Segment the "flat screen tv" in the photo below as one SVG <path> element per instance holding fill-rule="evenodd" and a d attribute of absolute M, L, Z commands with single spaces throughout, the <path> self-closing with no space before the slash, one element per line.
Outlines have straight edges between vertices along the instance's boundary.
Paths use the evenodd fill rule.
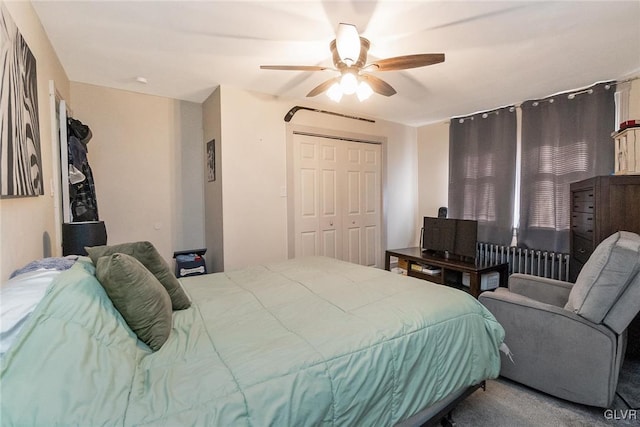
<path fill-rule="evenodd" d="M 460 220 L 456 219 L 456 227 L 455 242 L 453 252 L 456 255 L 463 257 L 476 259 L 477 241 L 477 231 L 478 223 L 474 220 Z"/>
<path fill-rule="evenodd" d="M 422 246 L 423 250 L 437 253 L 448 257 L 451 256 L 463 259 L 475 259 L 476 255 L 477 235 L 477 221 L 473 220 L 463 220 L 447 218 L 424 217 L 423 223 Z"/>
<path fill-rule="evenodd" d="M 455 228 L 456 224 L 455 220 L 443 218 L 428 217 L 424 217 L 422 247 L 424 250 L 442 253 L 452 251 L 455 244 Z"/>

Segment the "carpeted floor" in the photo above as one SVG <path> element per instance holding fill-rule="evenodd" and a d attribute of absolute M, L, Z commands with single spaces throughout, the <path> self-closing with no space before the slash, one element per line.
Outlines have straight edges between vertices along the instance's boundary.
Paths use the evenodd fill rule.
<path fill-rule="evenodd" d="M 566 426 L 574 427 L 591 426 L 640 426 L 640 359 L 625 360 L 622 367 L 616 397 L 611 408 L 607 409 L 586 406 L 564 401 L 503 378 L 488 381 L 486 390 L 479 389 L 461 403 L 453 412 L 453 419 L 458 427 L 480 427 L 484 426 L 501 427 L 538 427 L 551 426 L 555 427 Z"/>

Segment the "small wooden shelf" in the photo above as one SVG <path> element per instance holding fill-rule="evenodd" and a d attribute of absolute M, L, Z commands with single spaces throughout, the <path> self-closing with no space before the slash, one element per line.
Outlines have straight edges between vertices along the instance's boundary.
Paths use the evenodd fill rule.
<path fill-rule="evenodd" d="M 390 263 L 391 257 L 398 257 L 399 263 L 406 262 L 407 266 L 407 275 L 413 277 L 439 284 L 456 288 L 468 292 L 472 295 L 477 298 L 481 292 L 480 283 L 482 274 L 493 272 L 498 272 L 500 275 L 500 286 L 507 286 L 508 267 L 508 263 L 484 263 L 464 261 L 458 259 L 446 258 L 424 252 L 418 247 L 388 250 L 387 249 L 385 259 L 385 269 L 390 270 Z M 440 268 L 440 273 L 433 275 L 414 270 L 410 267 L 414 264 L 427 265 Z M 460 282 L 449 279 L 452 273 L 459 277 L 464 273 L 468 273 L 470 278 L 469 287 L 463 286 L 460 278 Z"/>
<path fill-rule="evenodd" d="M 443 272 L 441 271 L 440 273 L 436 274 L 430 274 L 417 271 L 409 270 L 408 271 L 408 276 L 430 281 L 441 284 L 444 284 Z"/>
<path fill-rule="evenodd" d="M 640 174 L 640 127 L 632 127 L 614 133 L 612 136 L 614 140 L 615 148 L 614 167 L 615 175 L 636 175 Z"/>

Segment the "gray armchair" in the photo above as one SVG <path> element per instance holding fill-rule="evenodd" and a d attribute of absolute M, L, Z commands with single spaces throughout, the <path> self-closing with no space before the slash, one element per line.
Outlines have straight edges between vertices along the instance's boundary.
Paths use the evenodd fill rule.
<path fill-rule="evenodd" d="M 614 234 L 600 243 L 583 268 L 574 284 L 561 281 L 520 274 L 510 275 L 508 289 L 500 288 L 493 292 L 483 292 L 478 299 L 490 310 L 505 329 L 505 342 L 511 351 L 511 358 L 503 354 L 500 375 L 560 398 L 583 404 L 608 408 L 613 401 L 626 346 L 626 328 L 640 310 L 640 235 L 622 231 Z"/>

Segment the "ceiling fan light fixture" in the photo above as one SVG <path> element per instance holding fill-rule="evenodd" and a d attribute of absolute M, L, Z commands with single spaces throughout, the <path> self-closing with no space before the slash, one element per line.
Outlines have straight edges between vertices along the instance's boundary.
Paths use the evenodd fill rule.
<path fill-rule="evenodd" d="M 384 80 L 375 76 L 370 72 L 403 70 L 427 66 L 444 62 L 445 58 L 445 53 L 418 54 L 398 56 L 377 60 L 367 65 L 367 60 L 370 43 L 368 39 L 360 36 L 355 25 L 351 24 L 340 23 L 336 33 L 336 38 L 329 43 L 329 48 L 335 69 L 320 66 L 298 65 L 260 65 L 261 69 L 297 71 L 319 71 L 330 70 L 337 71 L 339 74 L 314 87 L 306 96 L 313 97 L 331 89 L 330 98 L 338 103 L 343 95 L 356 94 L 360 101 L 366 100 L 373 92 L 388 97 L 392 96 L 398 92 Z"/>
<path fill-rule="evenodd" d="M 336 102 L 340 102 L 341 99 L 343 95 L 342 90 L 339 83 L 334 83 L 327 91 L 327 95 L 332 101 Z"/>
<path fill-rule="evenodd" d="M 344 95 L 345 94 L 350 95 L 355 93 L 358 87 L 358 80 L 354 74 L 350 72 L 343 73 L 340 83 L 340 87 Z"/>
<path fill-rule="evenodd" d="M 358 86 L 356 92 L 358 98 L 360 102 L 364 101 L 370 97 L 373 93 L 373 91 L 369 84 L 364 81 L 361 81 Z"/>
<path fill-rule="evenodd" d="M 336 46 L 340 59 L 348 66 L 353 65 L 358 59 L 360 55 L 361 45 L 360 38 L 356 26 L 351 24 L 340 23 L 338 29 L 336 37 Z"/>

